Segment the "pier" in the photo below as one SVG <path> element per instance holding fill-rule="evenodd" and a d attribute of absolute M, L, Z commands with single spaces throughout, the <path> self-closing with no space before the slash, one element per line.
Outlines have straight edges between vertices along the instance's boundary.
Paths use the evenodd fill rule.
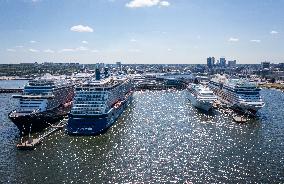
<path fill-rule="evenodd" d="M 184 89 L 186 88 L 188 84 L 186 82 L 182 80 L 175 79 L 173 80 L 161 80 L 163 81 L 155 80 L 151 80 L 153 81 L 146 80 L 141 83 L 136 84 L 135 89 L 136 90 L 159 90 L 176 89 Z"/>
<path fill-rule="evenodd" d="M 284 92 L 284 84 L 274 83 L 264 83 L 262 84 L 258 84 L 259 87 L 270 89 L 276 89 L 280 90 Z"/>
<path fill-rule="evenodd" d="M 46 132 L 45 132 L 41 135 L 38 136 L 40 137 L 34 138 L 30 137 L 26 140 L 25 141 L 21 141 L 21 143 L 17 144 L 17 148 L 21 150 L 31 150 L 35 149 L 36 146 L 42 143 L 44 139 L 48 137 L 50 135 L 63 128 L 67 122 L 67 119 L 63 119 L 56 125 L 51 125 Z"/>

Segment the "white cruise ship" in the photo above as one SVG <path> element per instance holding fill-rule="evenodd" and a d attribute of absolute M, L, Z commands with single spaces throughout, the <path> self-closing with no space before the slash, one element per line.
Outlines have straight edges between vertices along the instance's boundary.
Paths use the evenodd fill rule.
<path fill-rule="evenodd" d="M 255 115 L 258 110 L 262 108 L 265 104 L 262 99 L 259 93 L 261 89 L 257 87 L 255 83 L 249 82 L 248 80 L 244 79 L 229 79 L 226 77 L 222 75 L 216 75 L 209 83 L 210 88 L 222 103 L 224 103 L 235 110 Z"/>
<path fill-rule="evenodd" d="M 44 77 L 35 79 L 30 81 L 25 85 L 24 89 L 23 94 L 19 95 L 14 95 L 13 98 L 19 98 L 19 104 L 18 108 L 9 113 L 9 118 L 13 121 L 20 131 L 20 134 L 23 135 L 34 132 L 38 132 L 54 123 L 59 120 L 65 115 L 69 112 L 74 95 L 74 87 L 73 83 L 63 77 L 57 76 L 45 75 Z"/>
<path fill-rule="evenodd" d="M 212 107 L 215 100 L 216 102 L 217 98 L 209 88 L 204 86 L 201 84 L 190 84 L 187 89 L 189 93 L 189 100 L 191 101 L 192 105 L 198 108 L 203 110 L 208 111 L 213 108 Z"/>

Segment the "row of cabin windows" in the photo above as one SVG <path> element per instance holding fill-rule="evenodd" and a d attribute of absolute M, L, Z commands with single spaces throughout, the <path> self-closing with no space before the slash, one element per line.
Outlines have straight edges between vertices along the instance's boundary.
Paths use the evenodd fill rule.
<path fill-rule="evenodd" d="M 72 107 L 74 108 L 81 107 L 103 107 L 106 105 L 100 104 L 102 105 L 99 104 L 95 105 L 81 104 L 76 104 Z"/>
<path fill-rule="evenodd" d="M 19 106 L 22 108 L 38 108 L 40 106 Z"/>
<path fill-rule="evenodd" d="M 74 104 L 105 104 L 105 101 L 88 101 L 78 100 L 74 100 Z"/>
<path fill-rule="evenodd" d="M 80 113 L 93 112 L 100 112 L 101 114 L 102 110 L 100 109 L 87 109 L 81 108 L 83 109 L 75 109 L 70 112 L 75 113 Z"/>
<path fill-rule="evenodd" d="M 79 96 L 76 97 L 84 97 L 97 98 L 103 97 L 106 95 L 94 95 L 86 94 L 82 94 Z"/>
<path fill-rule="evenodd" d="M 76 94 L 105 94 L 108 92 L 101 91 L 97 91 L 99 92 L 95 91 L 76 91 Z"/>
<path fill-rule="evenodd" d="M 95 101 L 74 101 L 74 104 L 88 104 L 86 105 L 90 104 L 88 105 L 97 104 L 103 104 L 101 105 L 105 104 L 105 101 L 93 102 Z"/>
<path fill-rule="evenodd" d="M 239 97 L 243 97 L 249 99 L 260 99 L 259 93 L 238 93 L 239 95 Z M 229 92 L 228 95 L 229 96 L 233 98 L 235 95 L 236 94 L 231 91 L 227 91 Z"/>
<path fill-rule="evenodd" d="M 41 104 L 41 102 L 20 102 L 20 104 Z"/>
<path fill-rule="evenodd" d="M 99 102 L 104 101 L 107 99 L 105 98 L 77 98 L 73 99 L 77 102 L 88 101 L 98 101 Z"/>
<path fill-rule="evenodd" d="M 90 111 L 83 111 L 85 112 L 81 111 L 83 112 L 79 111 L 72 111 L 72 114 L 79 115 L 85 115 L 86 114 L 91 115 L 95 115 L 102 114 L 102 112 Z"/>
<path fill-rule="evenodd" d="M 100 110 L 104 108 L 96 107 L 97 108 L 91 107 L 80 107 L 81 110 Z"/>

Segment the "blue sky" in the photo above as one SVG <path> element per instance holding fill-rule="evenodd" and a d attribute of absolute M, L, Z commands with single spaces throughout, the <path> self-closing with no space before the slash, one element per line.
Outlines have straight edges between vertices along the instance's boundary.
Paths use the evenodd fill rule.
<path fill-rule="evenodd" d="M 113 63 L 117 61 L 128 63 L 205 63 L 208 56 L 223 57 L 229 59 L 237 59 L 238 63 L 259 63 L 265 59 L 276 63 L 284 61 L 284 0 L 169 0 L 0 0 L 0 63 L 41 62 L 51 61 L 56 62 L 65 62 L 74 61 L 82 63 L 94 63 L 98 62 Z"/>

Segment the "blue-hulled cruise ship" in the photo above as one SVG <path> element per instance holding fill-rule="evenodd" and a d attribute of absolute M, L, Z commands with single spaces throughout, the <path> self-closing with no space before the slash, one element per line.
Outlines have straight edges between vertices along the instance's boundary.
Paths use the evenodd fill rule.
<path fill-rule="evenodd" d="M 218 98 L 219 100 L 233 109 L 239 111 L 253 114 L 253 115 L 257 113 L 258 110 L 262 108 L 265 104 L 262 99 L 259 93 L 261 89 L 257 87 L 255 83 L 250 82 L 245 79 L 228 79 L 226 76 L 222 75 L 216 75 L 209 83 L 210 88 Z"/>
<path fill-rule="evenodd" d="M 96 77 L 88 81 L 81 85 L 76 87 L 75 92 L 75 96 L 73 106 L 69 115 L 69 118 L 66 129 L 67 133 L 71 135 L 94 135 L 99 134 L 107 130 L 117 119 L 121 115 L 125 108 L 129 105 L 132 100 L 133 88 L 132 80 L 124 76 L 112 76 L 101 79 L 97 74 Z"/>

